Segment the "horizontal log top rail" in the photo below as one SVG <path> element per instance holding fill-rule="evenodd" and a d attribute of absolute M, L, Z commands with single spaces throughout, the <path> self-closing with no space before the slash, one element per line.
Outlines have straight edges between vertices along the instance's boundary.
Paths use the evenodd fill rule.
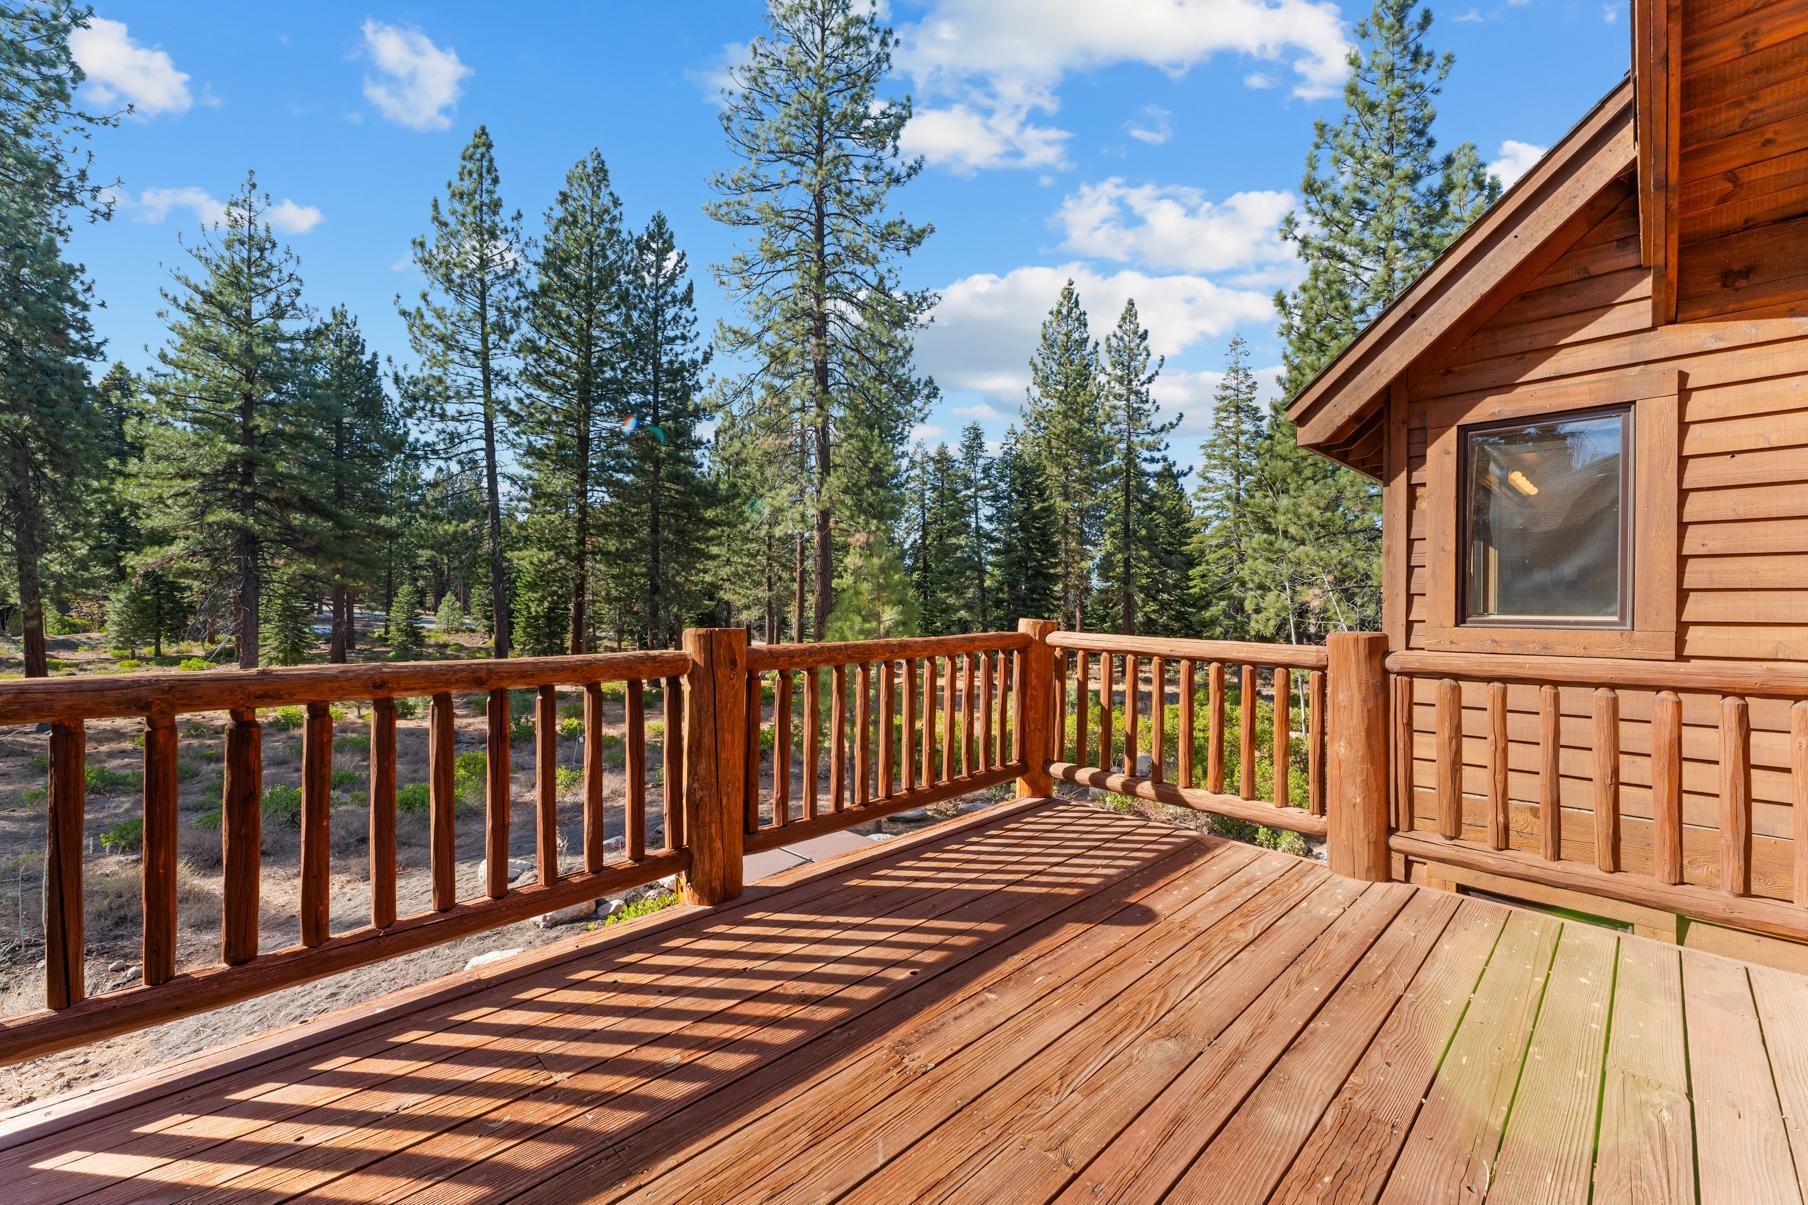
<path fill-rule="evenodd" d="M 1418 678 L 1456 677 L 1524 684 L 1684 691 L 1808 700 L 1808 666 L 1766 662 L 1669 662 L 1606 658 L 1450 653 L 1411 650 L 1389 654 L 1385 664 L 1390 673 Z"/>
<path fill-rule="evenodd" d="M 1104 633 L 1058 631 L 1050 634 L 1047 643 L 1057 649 L 1134 654 L 1200 661 L 1214 661 L 1309 670 L 1326 668 L 1328 664 L 1327 650 L 1322 646 L 1268 644 L 1252 642 L 1133 636 Z"/>
<path fill-rule="evenodd" d="M 686 673 L 692 663 L 684 653 L 675 650 L 461 661 L 283 667 L 266 669 L 133 674 L 108 677 L 58 678 L 8 682 L 0 686 L 0 725 L 141 715 L 266 708 L 315 702 L 425 696 L 443 692 L 464 693 L 558 685 L 662 678 Z"/>
<path fill-rule="evenodd" d="M 931 637 L 892 638 L 858 641 L 761 645 L 750 646 L 747 652 L 747 667 L 750 671 L 795 670 L 913 658 L 938 657 L 983 651 L 1020 650 L 1030 647 L 1033 642 L 1029 636 L 1018 632 L 990 632 Z"/>

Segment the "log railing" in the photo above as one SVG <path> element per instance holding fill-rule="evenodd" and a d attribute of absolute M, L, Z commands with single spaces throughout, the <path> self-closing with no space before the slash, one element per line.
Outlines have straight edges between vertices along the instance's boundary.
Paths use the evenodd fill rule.
<path fill-rule="evenodd" d="M 1086 786 L 1319 837 L 1327 836 L 1325 742 L 1328 657 L 1324 647 L 1119 636 L 1061 631 L 1046 637 L 1053 656 L 1051 776 Z M 1260 712 L 1268 711 L 1269 740 L 1259 741 Z M 1269 790 L 1257 791 L 1261 768 L 1269 770 Z M 1294 787 L 1295 761 L 1303 762 L 1304 783 Z M 1169 697 L 1177 700 L 1170 728 Z"/>
<path fill-rule="evenodd" d="M 693 659 L 679 651 L 494 661 L 310 667 L 258 671 L 33 681 L 0 688 L 0 725 L 48 724 L 49 738 L 44 901 L 46 1008 L 0 1019 L 0 1063 L 179 1017 L 524 919 L 685 871 L 690 859 L 681 837 L 680 699 Z M 143 723 L 141 984 L 90 997 L 85 980 L 83 862 L 87 723 L 129 717 Z M 222 867 L 221 945 L 218 963 L 182 971 L 177 967 L 179 715 L 225 712 L 220 828 Z M 299 943 L 279 950 L 260 949 L 263 773 L 260 708 L 302 707 L 299 825 Z M 369 920 L 343 930 L 333 928 L 331 863 L 334 704 L 352 702 L 369 708 Z M 397 699 L 427 697 L 429 905 L 410 915 L 397 916 Z M 477 894 L 461 899 L 458 892 L 455 805 L 455 697 L 485 695 L 484 879 Z M 510 884 L 510 690 L 533 691 L 535 879 L 526 885 Z M 560 740 L 557 687 L 582 689 L 582 868 L 566 870 L 559 863 L 557 753 Z M 663 684 L 665 708 L 664 849 L 647 849 L 644 693 L 647 682 Z M 624 683 L 626 786 L 619 801 L 604 798 L 603 684 Z M 618 858 L 605 857 L 605 809 L 620 807 L 623 848 Z"/>
<path fill-rule="evenodd" d="M 1808 941 L 1808 669 L 1770 664 L 1704 664 L 1408 651 L 1386 658 L 1393 681 L 1394 768 L 1392 849 L 1409 856 L 1784 938 Z"/>
<path fill-rule="evenodd" d="M 1034 640 L 1024 633 L 1000 632 L 955 636 L 755 647 L 748 651 L 744 688 L 746 755 L 742 817 L 745 849 L 761 850 L 982 790 L 1022 777 L 1028 764 L 1020 744 L 1025 680 L 1021 659 Z"/>

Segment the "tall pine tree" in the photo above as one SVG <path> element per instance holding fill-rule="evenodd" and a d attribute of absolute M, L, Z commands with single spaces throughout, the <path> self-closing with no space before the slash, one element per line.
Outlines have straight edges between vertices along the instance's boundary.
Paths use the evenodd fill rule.
<path fill-rule="evenodd" d="M 415 308 L 401 308 L 412 346 L 422 365 L 435 419 L 444 438 L 440 453 L 451 460 L 480 456 L 494 655 L 508 657 L 512 639 L 501 489 L 501 425 L 513 388 L 528 254 L 518 212 L 508 212 L 502 201 L 493 144 L 486 128 L 480 125 L 462 154 L 456 178 L 449 183 L 444 208 L 437 198 L 431 204 L 429 234 L 412 240 L 413 261 L 428 281 Z"/>
<path fill-rule="evenodd" d="M 1013 628 L 1022 618 L 1046 618 L 1057 613 L 1060 586 L 1057 549 L 1057 525 L 1044 474 L 1025 450 L 1015 425 L 1007 430 L 994 464 L 992 509 L 997 540 L 990 568 L 992 582 L 991 591 L 998 614 L 997 620 L 1004 628 Z"/>
<path fill-rule="evenodd" d="M 163 290 L 169 333 L 152 386 L 160 422 L 147 426 L 136 486 L 182 562 L 199 571 L 214 609 L 227 610 L 241 668 L 260 665 L 260 607 L 265 573 L 283 551 L 305 545 L 324 513 L 320 478 L 322 418 L 306 365 L 314 335 L 313 314 L 302 302 L 298 265 L 292 253 L 277 241 L 266 218 L 272 203 L 250 176 L 228 203 L 221 223 L 204 229 L 189 251 L 194 267 L 171 270 L 172 284 Z"/>
<path fill-rule="evenodd" d="M 1099 496 L 1107 480 L 1110 446 L 1101 411 L 1098 352 L 1073 282 L 1068 280 L 1042 327 L 1040 342 L 1030 361 L 1031 381 L 1022 409 L 1024 449 L 1042 474 L 1055 519 L 1058 584 L 1057 621 L 1069 630 L 1082 630 L 1092 584 L 1091 573 L 1102 510 Z"/>
<path fill-rule="evenodd" d="M 768 33 L 754 39 L 724 94 L 723 129 L 740 165 L 713 177 L 712 217 L 748 235 L 748 243 L 715 273 L 743 311 L 742 319 L 721 328 L 723 347 L 754 365 L 732 392 L 737 409 L 786 408 L 797 433 L 797 483 L 773 505 L 802 504 L 809 526 L 813 627 L 820 639 L 832 612 L 837 540 L 833 471 L 855 377 L 909 336 L 933 302 L 929 295 L 896 287 L 895 266 L 920 245 L 930 228 L 907 222 L 890 209 L 890 192 L 914 177 L 922 163 L 901 157 L 898 140 L 911 114 L 910 102 L 883 96 L 879 88 L 890 70 L 895 36 L 865 0 L 767 0 Z"/>
<path fill-rule="evenodd" d="M 1228 344 L 1224 374 L 1214 393 L 1209 435 L 1200 448 L 1201 460 L 1193 497 L 1199 530 L 1193 548 L 1196 595 L 1202 608 L 1201 627 L 1211 638 L 1240 639 L 1248 635 L 1248 618 L 1244 600 L 1251 588 L 1248 578 L 1251 498 L 1256 470 L 1257 451 L 1265 435 L 1265 413 L 1258 401 L 1258 381 L 1249 367 L 1247 344 L 1237 335 Z"/>
<path fill-rule="evenodd" d="M 1302 188 L 1303 210 L 1284 219 L 1281 236 L 1296 245 L 1307 274 L 1295 292 L 1277 296 L 1284 350 L 1283 396 L 1293 398 L 1367 323 L 1403 291 L 1450 240 L 1499 194 L 1468 143 L 1449 156 L 1436 154 L 1434 101 L 1453 61 L 1424 45 L 1432 15 L 1409 0 L 1376 0 L 1370 15 L 1356 26 L 1357 47 L 1350 54 L 1342 120 L 1318 124 Z M 1373 626 L 1379 619 L 1379 505 L 1373 482 L 1296 447 L 1294 430 L 1277 403 L 1258 457 L 1258 484 L 1252 496 L 1249 556 L 1251 620 L 1256 635 L 1298 641 L 1340 628 Z"/>
<path fill-rule="evenodd" d="M 1103 610 L 1114 614 L 1120 633 L 1135 634 L 1138 630 L 1138 602 L 1149 576 L 1148 517 L 1153 500 L 1153 475 L 1168 461 L 1167 438 L 1180 419 L 1161 420 L 1151 390 L 1163 363 L 1151 353 L 1134 300 L 1129 300 L 1106 341 L 1101 387 L 1106 423 L 1111 444 L 1103 536 L 1098 568 Z"/>

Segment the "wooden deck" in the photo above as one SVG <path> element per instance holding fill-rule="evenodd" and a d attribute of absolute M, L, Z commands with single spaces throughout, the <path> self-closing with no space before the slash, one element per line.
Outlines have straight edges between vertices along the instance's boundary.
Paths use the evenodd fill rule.
<path fill-rule="evenodd" d="M 335 1200 L 867 1200 L 1479 1201 L 1670 1201 L 1798 1202 L 1808 1148 L 1808 979 L 1401 883 L 1364 886 L 1308 862 L 1071 804 L 1020 804 L 830 865 L 799 868 L 718 910 L 688 910 L 455 981 L 8 1119 L 0 1144 L 0 1197 L 10 1203 L 314 1196 Z"/>

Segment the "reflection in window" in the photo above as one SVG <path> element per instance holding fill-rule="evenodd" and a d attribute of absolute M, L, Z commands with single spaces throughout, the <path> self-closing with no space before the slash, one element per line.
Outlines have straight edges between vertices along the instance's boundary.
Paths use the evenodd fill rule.
<path fill-rule="evenodd" d="M 1622 410 L 1468 431 L 1464 443 L 1468 562 L 1465 587 L 1465 614 L 1469 620 L 1609 625 L 1626 622 L 1630 601 L 1626 523 L 1630 413 Z"/>

